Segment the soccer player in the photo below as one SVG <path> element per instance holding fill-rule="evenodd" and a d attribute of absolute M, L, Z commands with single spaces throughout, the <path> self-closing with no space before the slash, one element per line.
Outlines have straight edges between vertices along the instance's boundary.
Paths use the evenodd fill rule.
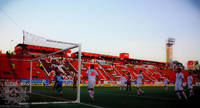
<path fill-rule="evenodd" d="M 190 94 L 189 95 L 190 98 L 193 94 L 194 95 L 192 83 L 193 79 L 192 74 L 190 71 L 187 78 L 187 84 L 189 91 Z"/>
<path fill-rule="evenodd" d="M 77 89 L 76 88 L 78 77 L 76 73 L 75 74 L 73 80 L 73 90 Z"/>
<path fill-rule="evenodd" d="M 97 71 L 94 69 L 94 65 L 90 65 L 90 69 L 86 71 L 88 72 L 86 72 L 88 75 L 88 90 L 91 101 L 94 101 L 94 87 L 96 80 L 96 78 L 98 75 Z"/>
<path fill-rule="evenodd" d="M 164 90 L 167 91 L 168 90 L 168 86 L 167 85 L 169 81 L 166 75 L 165 74 L 164 85 Z"/>
<path fill-rule="evenodd" d="M 183 80 L 184 76 L 181 71 L 182 71 L 181 68 L 177 68 L 176 79 L 175 85 L 175 89 L 176 95 L 177 95 L 179 100 L 183 100 L 182 99 L 181 95 L 183 95 L 185 100 L 187 100 L 187 97 L 184 91 L 182 85 L 183 87 Z"/>
<path fill-rule="evenodd" d="M 58 72 L 55 72 L 54 81 L 53 89 L 56 89 L 58 81 L 57 82 L 57 78 Z"/>
<path fill-rule="evenodd" d="M 140 88 L 140 84 L 142 83 L 143 75 L 142 74 L 142 70 L 140 70 L 137 78 L 137 82 L 136 86 L 137 90 L 137 94 L 138 96 L 143 95 L 144 95 L 144 91 Z"/>
<path fill-rule="evenodd" d="M 130 73 L 128 73 L 127 80 L 127 91 L 130 90 L 131 92 L 131 81 L 132 79 Z"/>
<path fill-rule="evenodd" d="M 120 81 L 120 90 L 125 90 L 125 84 L 126 80 L 124 76 L 124 74 L 122 74 Z"/>
<path fill-rule="evenodd" d="M 55 89 L 60 93 L 62 93 L 62 80 L 61 71 L 60 73 L 58 68 L 54 69 L 56 70 L 56 74 L 54 80 L 55 78 L 55 83 L 53 88 Z"/>
<path fill-rule="evenodd" d="M 57 83 L 56 88 L 59 93 L 63 93 L 62 88 L 62 79 L 63 81 L 61 74 L 62 73 L 58 73 L 58 76 L 57 74 L 56 79 Z"/>

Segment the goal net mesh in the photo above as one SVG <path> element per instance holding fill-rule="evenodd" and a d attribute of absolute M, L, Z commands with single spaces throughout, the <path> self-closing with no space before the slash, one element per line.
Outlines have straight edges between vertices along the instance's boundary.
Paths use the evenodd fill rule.
<path fill-rule="evenodd" d="M 77 44 L 65 42 L 52 40 L 51 39 L 47 39 L 43 37 L 39 36 L 36 35 L 25 31 L 23 31 L 23 42 L 24 44 L 33 45 L 48 47 L 55 48 L 64 49 L 69 48 L 76 45 Z"/>
<path fill-rule="evenodd" d="M 43 37 L 37 36 L 33 34 L 23 31 L 23 43 L 29 45 L 39 46 L 43 48 L 42 50 L 46 50 L 44 49 L 45 47 L 47 51 L 50 48 L 55 48 L 51 52 L 43 54 L 34 58 L 30 61 L 30 95 L 29 93 L 30 98 L 29 102 L 37 104 L 52 103 L 70 103 L 79 102 L 80 100 L 80 86 L 79 82 L 80 72 L 80 56 L 75 56 L 72 58 L 70 54 L 80 54 L 80 46 L 77 44 L 65 42 L 51 40 Z"/>

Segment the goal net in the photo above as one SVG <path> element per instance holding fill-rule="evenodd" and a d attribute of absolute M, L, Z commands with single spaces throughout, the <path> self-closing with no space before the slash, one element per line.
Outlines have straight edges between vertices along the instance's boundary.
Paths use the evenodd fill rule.
<path fill-rule="evenodd" d="M 28 104 L 38 104 L 61 103 L 79 103 L 80 101 L 80 82 L 81 60 L 81 46 L 82 45 L 73 43 L 58 41 L 47 39 L 43 37 L 37 36 L 33 34 L 23 31 L 23 44 L 28 45 L 29 53 L 28 55 L 32 54 L 34 58 L 30 60 L 30 78 L 23 81 L 21 81 L 21 83 L 25 83 L 29 82 L 29 100 Z M 27 103 L 23 103 L 21 104 L 25 104 Z"/>

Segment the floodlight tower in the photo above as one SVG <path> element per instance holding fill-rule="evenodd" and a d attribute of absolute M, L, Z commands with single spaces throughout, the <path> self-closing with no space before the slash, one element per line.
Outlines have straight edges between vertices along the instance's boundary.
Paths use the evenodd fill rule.
<path fill-rule="evenodd" d="M 173 53 L 173 47 L 171 46 L 173 46 L 175 42 L 175 38 L 168 38 L 166 45 L 166 62 L 171 64 L 173 61 L 172 55 Z"/>

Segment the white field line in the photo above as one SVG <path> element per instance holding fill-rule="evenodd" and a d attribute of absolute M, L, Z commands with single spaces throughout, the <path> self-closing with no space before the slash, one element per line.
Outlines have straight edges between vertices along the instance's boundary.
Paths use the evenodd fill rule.
<path fill-rule="evenodd" d="M 65 101 L 69 101 L 69 100 L 62 98 L 57 98 L 59 97 L 50 96 L 41 94 L 31 93 L 33 94 L 42 96 L 52 98 L 59 99 Z M 82 103 L 78 103 L 80 104 L 92 107 L 97 108 L 105 108 L 100 106 L 90 104 L 84 103 L 80 102 Z"/>

